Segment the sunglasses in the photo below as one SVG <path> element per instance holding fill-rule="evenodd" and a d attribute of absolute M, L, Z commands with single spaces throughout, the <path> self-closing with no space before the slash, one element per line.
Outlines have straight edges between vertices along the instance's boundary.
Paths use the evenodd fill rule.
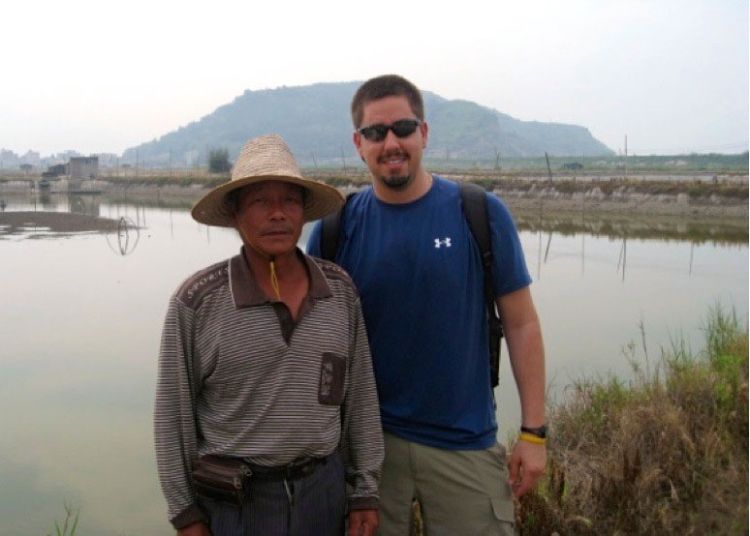
<path fill-rule="evenodd" d="M 358 131 L 363 137 L 372 142 L 379 142 L 385 139 L 389 130 L 393 132 L 396 137 L 401 138 L 407 137 L 414 133 L 418 127 L 422 124 L 422 121 L 415 119 L 404 119 L 396 121 L 392 124 L 388 125 L 384 124 L 376 124 L 358 129 Z"/>

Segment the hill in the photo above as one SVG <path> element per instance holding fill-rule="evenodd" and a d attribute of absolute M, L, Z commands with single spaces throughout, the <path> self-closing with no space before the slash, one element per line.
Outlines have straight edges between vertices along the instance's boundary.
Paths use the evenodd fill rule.
<path fill-rule="evenodd" d="M 245 92 L 230 103 L 222 106 L 209 115 L 149 142 L 127 149 L 123 155 L 123 163 L 154 167 L 179 166 L 191 167 L 206 162 L 209 149 L 226 148 L 233 160 L 246 140 L 254 136 L 275 132 L 283 136 L 302 165 L 342 165 L 359 161 L 350 140 L 352 129 L 348 111 L 351 98 L 360 82 L 340 83 L 328 83 Z M 430 125 L 430 141 L 425 157 L 464 161 L 494 159 L 499 152 L 503 158 L 541 156 L 546 152 L 557 155 L 586 156 L 607 156 L 615 153 L 594 138 L 586 128 L 574 125 L 522 121 L 492 109 L 465 100 L 449 100 L 425 90 L 426 119 Z"/>

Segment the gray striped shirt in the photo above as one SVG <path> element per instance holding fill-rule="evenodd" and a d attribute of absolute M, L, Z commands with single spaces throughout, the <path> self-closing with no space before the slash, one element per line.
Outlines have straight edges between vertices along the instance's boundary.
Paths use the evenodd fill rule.
<path fill-rule="evenodd" d="M 336 265 L 298 253 L 304 258 L 310 278 L 310 288 L 294 324 L 285 305 L 269 300 L 257 284 L 242 254 L 203 270 L 188 278 L 171 298 L 162 334 L 155 408 L 155 441 L 159 476 L 168 507 L 168 517 L 177 528 L 200 518 L 189 481 L 189 470 L 197 457 L 210 454 L 242 457 L 257 465 L 272 466 L 284 465 L 300 457 L 325 457 L 341 446 L 350 488 L 349 503 L 352 508 L 377 507 L 377 481 L 384 454 L 377 398 L 365 328 L 357 292 L 349 276 Z M 196 424 L 190 389 L 196 388 Z M 190 382 L 195 370 L 199 375 L 198 381 Z"/>

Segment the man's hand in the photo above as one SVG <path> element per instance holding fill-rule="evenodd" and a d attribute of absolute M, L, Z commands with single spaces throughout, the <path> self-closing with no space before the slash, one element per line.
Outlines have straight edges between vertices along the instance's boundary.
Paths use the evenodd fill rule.
<path fill-rule="evenodd" d="M 544 471 L 547 457 L 545 445 L 536 444 L 521 440 L 517 440 L 513 448 L 508 466 L 510 475 L 509 482 L 515 496 L 520 497 L 534 487 Z"/>
<path fill-rule="evenodd" d="M 212 536 L 209 527 L 205 523 L 201 522 L 197 522 L 189 525 L 177 531 L 178 536 Z"/>
<path fill-rule="evenodd" d="M 375 533 L 379 525 L 379 520 L 378 511 L 374 509 L 369 509 L 365 510 L 351 510 L 348 517 L 348 536 L 374 536 Z"/>

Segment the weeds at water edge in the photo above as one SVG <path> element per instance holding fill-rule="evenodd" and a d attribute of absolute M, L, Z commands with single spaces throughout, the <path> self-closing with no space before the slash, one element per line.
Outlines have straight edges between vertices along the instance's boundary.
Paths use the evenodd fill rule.
<path fill-rule="evenodd" d="M 734 313 L 727 313 L 718 306 L 709 314 L 706 326 L 706 348 L 702 353 L 692 354 L 684 342 L 673 343 L 654 370 L 636 370 L 635 379 L 629 382 L 615 379 L 576 382 L 565 400 L 550 410 L 551 435 L 547 473 L 537 490 L 520 499 L 518 522 L 523 535 L 678 534 L 748 534 L 748 331 L 740 325 Z"/>

